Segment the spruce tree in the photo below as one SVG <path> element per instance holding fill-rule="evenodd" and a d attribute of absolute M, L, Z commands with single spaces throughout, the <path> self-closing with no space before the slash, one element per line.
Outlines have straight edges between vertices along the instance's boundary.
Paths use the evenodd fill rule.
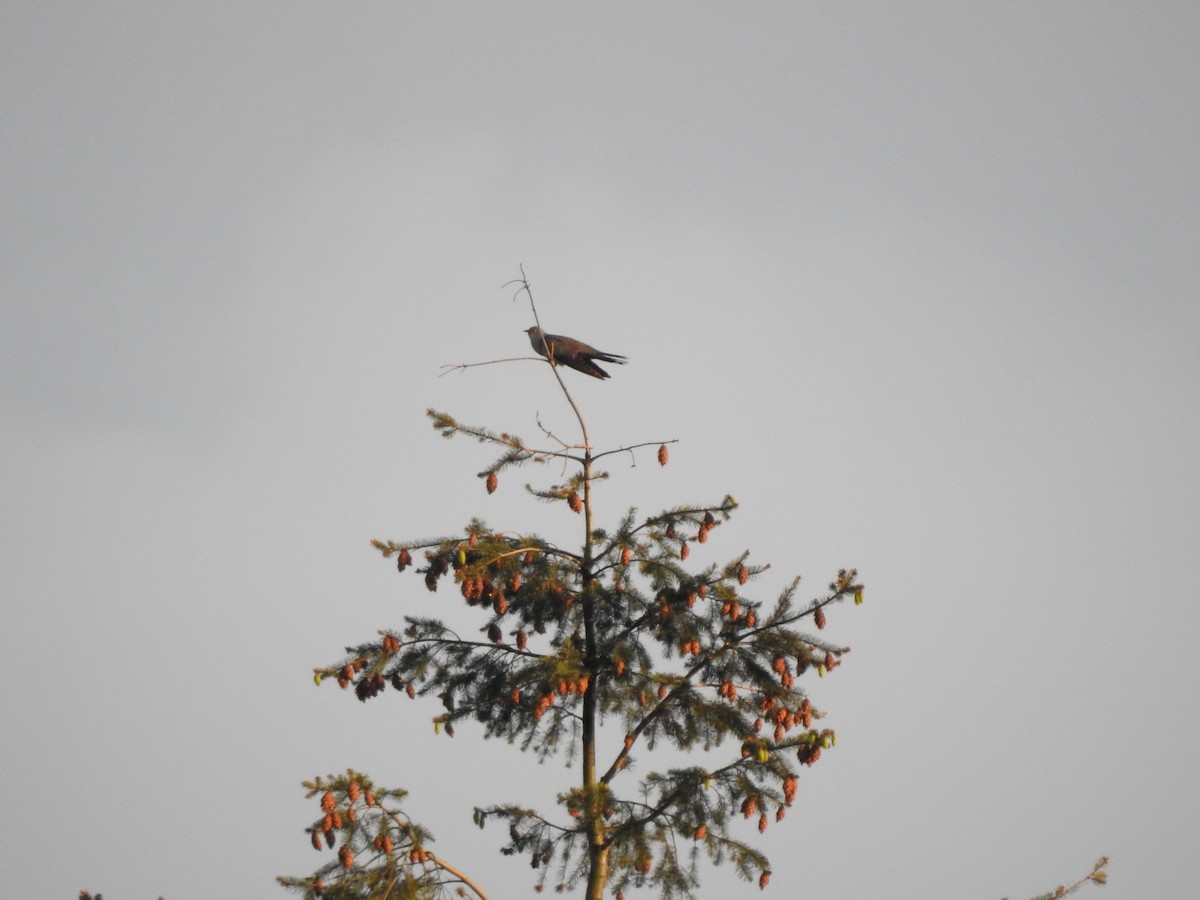
<path fill-rule="evenodd" d="M 748 551 L 700 569 L 687 566 L 692 546 L 709 542 L 738 507 L 732 496 L 643 516 L 633 509 L 608 529 L 593 522 L 593 493 L 607 475 L 598 466 L 613 454 L 652 453 L 666 466 L 670 441 L 657 440 L 599 452 L 593 448 L 584 419 L 551 355 L 547 362 L 579 424 L 578 443 L 531 442 L 428 410 L 434 428 L 447 438 L 464 436 L 491 446 L 498 455 L 478 475 L 491 495 L 517 467 L 549 463 L 564 467 L 564 479 L 527 491 L 580 519 L 579 545 L 566 548 L 510 525 L 496 530 L 477 517 L 453 535 L 406 542 L 372 542 L 403 574 L 411 570 L 429 591 L 456 591 L 480 619 L 479 638 L 460 635 L 437 618 L 412 615 L 314 673 L 318 684 L 332 680 L 363 702 L 393 692 L 441 702 L 435 725 L 444 734 L 477 730 L 534 752 L 545 762 L 579 760 L 578 783 L 558 798 L 559 813 L 508 803 L 475 807 L 475 824 L 503 823 L 502 854 L 524 857 L 535 868 L 534 887 L 585 888 L 587 900 L 649 886 L 664 898 L 694 897 L 699 884 L 698 861 L 703 855 L 765 889 L 773 869 L 752 838 L 785 815 L 796 797 L 801 769 L 813 766 L 836 738 L 803 686 L 837 668 L 848 649 L 821 637 L 829 607 L 847 599 L 861 604 L 864 592 L 854 569 L 841 570 L 817 598 L 800 602 L 798 577 L 768 602 L 754 595 L 753 582 L 770 567 L 752 562 Z M 404 792 L 377 788 L 366 774 L 352 772 L 304 783 L 322 807 L 308 831 L 314 846 L 337 854 L 312 876 L 279 880 L 310 898 L 486 896 L 469 874 L 429 850 L 429 835 L 399 808 Z M 688 753 L 694 765 L 635 773 L 632 761 L 662 744 Z M 611 743 L 620 750 L 601 758 L 598 739 L 602 727 L 621 729 Z M 529 283 L 522 277 L 517 283 L 538 321 Z"/>

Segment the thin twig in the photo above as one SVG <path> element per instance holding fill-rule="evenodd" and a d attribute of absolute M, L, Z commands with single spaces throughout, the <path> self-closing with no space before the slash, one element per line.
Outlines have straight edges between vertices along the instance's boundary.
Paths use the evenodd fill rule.
<path fill-rule="evenodd" d="M 440 367 L 444 370 L 439 376 L 439 378 L 456 370 L 462 370 L 473 367 L 489 365 L 506 362 L 521 361 L 542 361 L 540 357 L 510 357 L 474 363 L 445 364 Z"/>
<path fill-rule="evenodd" d="M 605 456 L 625 452 L 630 452 L 641 447 L 677 443 L 680 439 L 668 439 L 643 442 L 625 447 L 621 447 L 611 450 L 601 452 L 594 455 L 592 460 L 597 460 Z"/>
<path fill-rule="evenodd" d="M 537 426 L 545 435 L 560 445 L 564 450 L 571 449 L 586 449 L 583 445 L 575 444 L 570 444 L 557 437 L 554 433 L 543 425 L 539 414 L 536 418 Z M 568 458 L 577 459 L 574 456 Z"/>

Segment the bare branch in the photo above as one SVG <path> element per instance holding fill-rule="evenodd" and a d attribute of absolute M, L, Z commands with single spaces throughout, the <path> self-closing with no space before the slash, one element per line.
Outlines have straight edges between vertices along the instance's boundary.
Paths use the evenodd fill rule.
<path fill-rule="evenodd" d="M 430 851 L 426 851 L 429 859 L 440 868 L 454 876 L 460 880 L 464 886 L 471 890 L 481 900 L 488 900 L 487 896 L 479 886 L 463 872 L 448 862 L 443 858 Z"/>
<path fill-rule="evenodd" d="M 540 357 L 510 357 L 474 363 L 445 364 L 440 367 L 444 370 L 439 376 L 440 377 L 450 373 L 451 371 L 464 370 L 468 368 L 495 364 L 507 362 L 524 361 L 529 361 L 544 362 Z"/>
<path fill-rule="evenodd" d="M 595 454 L 592 460 L 597 460 L 605 456 L 620 453 L 628 452 L 632 454 L 633 450 L 646 446 L 656 446 L 664 444 L 672 444 L 677 443 L 680 439 L 668 439 L 642 442 L 628 446 L 624 446 Z M 636 467 L 636 461 L 632 464 Z"/>

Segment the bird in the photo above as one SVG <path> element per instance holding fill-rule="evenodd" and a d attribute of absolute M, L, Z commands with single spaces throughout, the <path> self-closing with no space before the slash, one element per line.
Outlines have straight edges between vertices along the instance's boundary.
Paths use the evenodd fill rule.
<path fill-rule="evenodd" d="M 539 327 L 535 326 L 525 330 L 534 350 L 542 356 L 550 359 L 552 363 L 563 365 L 599 379 L 606 379 L 610 377 L 608 373 L 594 362 L 598 359 L 606 363 L 625 364 L 627 359 L 623 355 L 602 352 L 578 340 L 560 335 L 547 334 Z"/>

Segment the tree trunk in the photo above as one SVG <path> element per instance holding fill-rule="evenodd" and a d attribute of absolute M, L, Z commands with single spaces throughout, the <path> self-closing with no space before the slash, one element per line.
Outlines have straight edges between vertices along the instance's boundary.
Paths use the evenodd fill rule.
<path fill-rule="evenodd" d="M 583 697 L 582 712 L 582 785 L 588 802 L 584 812 L 589 844 L 589 865 L 586 900 L 602 900 L 608 877 L 609 846 L 607 846 L 602 805 L 597 790 L 599 786 L 596 764 L 597 693 L 601 676 L 595 634 L 595 602 L 592 567 L 591 446 L 585 447 L 583 469 L 585 542 L 581 570 L 582 580 L 581 591 L 584 608 L 585 665 L 588 671 L 589 683 Z"/>
<path fill-rule="evenodd" d="M 608 866 L 609 847 L 593 844 L 589 849 L 589 858 L 590 862 L 586 895 L 586 900 L 602 900 L 609 873 Z"/>

